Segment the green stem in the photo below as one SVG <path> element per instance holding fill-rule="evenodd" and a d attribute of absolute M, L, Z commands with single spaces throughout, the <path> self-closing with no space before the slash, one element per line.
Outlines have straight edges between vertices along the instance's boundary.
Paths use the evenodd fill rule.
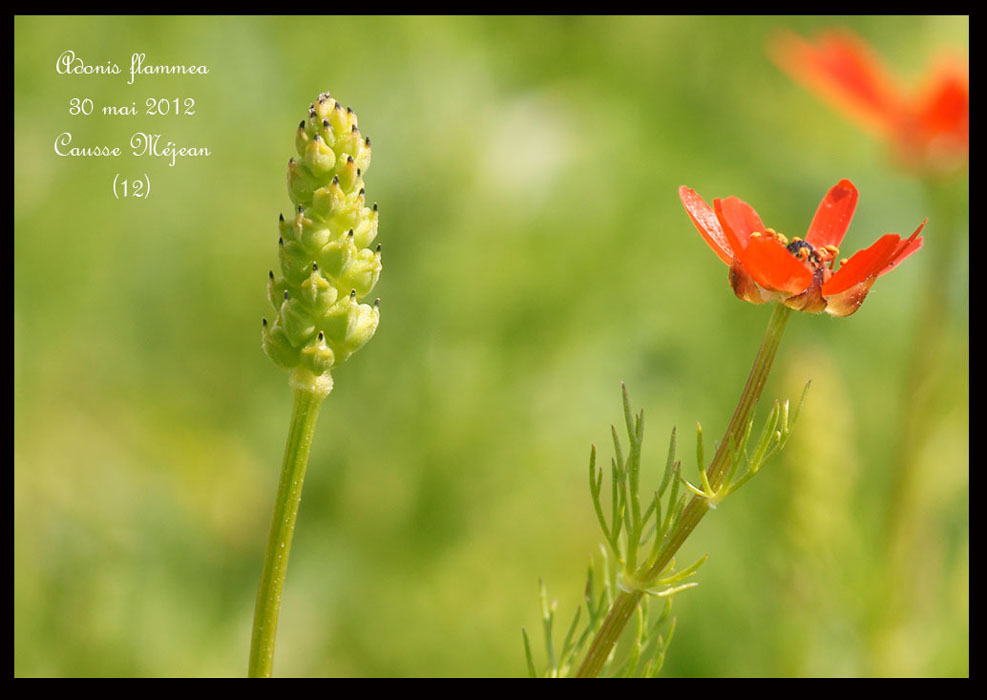
<path fill-rule="evenodd" d="M 945 400 L 951 393 L 948 371 L 952 357 L 950 342 L 956 343 L 957 319 L 949 305 L 957 256 L 964 248 L 960 236 L 964 234 L 962 198 L 964 182 L 956 179 L 942 180 L 929 179 L 925 182 L 930 214 L 924 254 L 928 253 L 923 288 L 919 293 L 908 357 L 899 395 L 900 413 L 897 438 L 891 452 L 889 464 L 893 465 L 886 503 L 882 549 L 884 554 L 881 602 L 871 633 L 871 674 L 892 677 L 915 669 L 903 666 L 899 656 L 887 652 L 891 641 L 900 639 L 905 626 L 914 622 L 917 611 L 926 599 L 924 591 L 945 585 L 944 573 L 935 574 L 935 566 L 922 578 L 917 579 L 914 570 L 915 553 L 929 536 L 930 516 L 922 510 L 928 505 L 921 489 L 923 470 L 931 468 L 925 448 L 932 433 L 937 429 Z"/>
<path fill-rule="evenodd" d="M 934 227 L 934 235 L 928 235 L 929 264 L 925 274 L 924 289 L 918 296 L 919 307 L 902 387 L 900 428 L 891 463 L 895 465 L 892 476 L 885 527 L 885 532 L 890 551 L 908 519 L 922 444 L 927 436 L 936 400 L 935 390 L 942 371 L 944 345 L 949 317 L 947 310 L 952 270 L 959 246 L 956 240 L 959 214 L 958 189 L 961 182 L 926 180 L 926 194 L 933 213 L 929 221 Z"/>
<path fill-rule="evenodd" d="M 643 590 L 621 591 L 612 605 L 606 619 L 594 639 L 590 649 L 576 675 L 577 678 L 592 678 L 597 676 L 610 655 L 611 651 L 618 640 L 626 624 L 633 614 L 643 595 Z"/>
<path fill-rule="evenodd" d="M 779 344 L 791 312 L 789 308 L 777 303 L 772 314 L 746 384 L 732 418 L 714 457 L 706 472 L 711 486 L 715 490 L 719 488 L 730 464 L 731 445 L 740 443 L 747 424 L 766 383 Z M 616 599 L 577 673 L 577 677 L 595 677 L 599 674 L 643 594 L 640 590 L 622 592 Z M 666 540 L 654 564 L 640 580 L 653 580 L 664 570 L 681 546 L 710 508 L 707 498 L 694 496 L 686 506 L 680 519 Z"/>
<path fill-rule="evenodd" d="M 256 603 L 248 673 L 248 677 L 271 677 L 278 618 L 288 559 L 300 501 L 304 477 L 320 406 L 325 394 L 294 383 L 294 405 L 270 531 Z"/>

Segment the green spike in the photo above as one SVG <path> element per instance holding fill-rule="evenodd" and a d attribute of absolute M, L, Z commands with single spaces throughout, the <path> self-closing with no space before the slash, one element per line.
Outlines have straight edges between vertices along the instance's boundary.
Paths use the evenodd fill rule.
<path fill-rule="evenodd" d="M 295 211 L 291 219 L 279 219 L 279 275 L 270 276 L 267 295 L 278 314 L 272 327 L 263 326 L 263 349 L 277 364 L 288 369 L 300 368 L 322 377 L 358 350 L 374 335 L 379 321 L 378 306 L 360 303 L 375 287 L 381 271 L 381 257 L 371 245 L 377 235 L 378 211 L 365 206 L 364 176 L 370 163 L 370 140 L 359 133 L 356 115 L 324 93 L 310 106 L 307 118 L 295 127 L 295 155 L 288 163 L 287 186 Z"/>

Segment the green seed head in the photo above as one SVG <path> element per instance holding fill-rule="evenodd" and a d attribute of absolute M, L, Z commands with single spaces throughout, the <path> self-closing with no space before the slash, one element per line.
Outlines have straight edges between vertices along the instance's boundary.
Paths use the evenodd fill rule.
<path fill-rule="evenodd" d="M 279 219 L 279 274 L 269 273 L 268 296 L 276 314 L 272 322 L 263 324 L 262 345 L 269 357 L 284 368 L 302 370 L 327 379 L 331 368 L 347 359 L 374 335 L 379 321 L 378 305 L 360 303 L 374 288 L 381 270 L 380 246 L 370 247 L 377 235 L 378 214 L 376 205 L 367 208 L 363 178 L 371 159 L 371 141 L 360 133 L 355 113 L 325 93 L 310 105 L 306 118 L 298 126 L 295 137 L 297 155 L 288 162 L 287 189 L 294 206 L 290 215 Z"/>

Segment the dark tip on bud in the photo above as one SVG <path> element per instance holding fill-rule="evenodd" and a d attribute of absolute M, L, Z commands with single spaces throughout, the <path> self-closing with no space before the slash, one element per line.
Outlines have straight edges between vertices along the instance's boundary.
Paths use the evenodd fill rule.
<path fill-rule="evenodd" d="M 283 238 L 284 237 L 279 237 L 279 246 L 283 246 L 284 243 Z"/>
<path fill-rule="evenodd" d="M 330 125 L 328 119 L 323 119 L 323 120 L 322 124 L 324 128 L 328 128 Z"/>
<path fill-rule="evenodd" d="M 285 290 L 284 293 L 284 298 L 286 301 L 289 297 L 289 293 L 288 290 Z"/>
<path fill-rule="evenodd" d="M 365 137 L 365 143 L 368 147 L 369 146 L 371 145 L 371 141 L 369 137 Z"/>
<path fill-rule="evenodd" d="M 304 128 L 305 124 L 305 121 L 303 120 L 301 121 L 300 122 L 299 127 L 300 129 Z"/>
<path fill-rule="evenodd" d="M 289 160 L 289 166 L 294 164 L 294 162 L 295 162 L 293 157 L 292 156 Z"/>
<path fill-rule="evenodd" d="M 284 218 L 283 213 L 280 213 L 279 216 L 279 222 L 284 222 Z"/>
<path fill-rule="evenodd" d="M 380 253 L 382 249 L 382 245 L 379 243 L 378 242 L 376 249 L 377 252 Z"/>
<path fill-rule="evenodd" d="M 323 341 L 324 339 L 324 335 L 323 331 L 320 331 L 318 335 L 318 339 L 319 341 Z"/>
<path fill-rule="evenodd" d="M 319 134 L 316 134 L 313 140 L 319 142 L 317 141 L 321 141 L 321 138 Z"/>
<path fill-rule="evenodd" d="M 379 308 L 380 303 L 380 299 L 378 298 L 376 298 L 374 304 L 375 308 Z"/>
<path fill-rule="evenodd" d="M 356 298 L 356 290 L 354 289 L 352 289 L 350 295 L 351 300 Z"/>
<path fill-rule="evenodd" d="M 268 325 L 267 319 L 266 318 L 262 318 L 262 326 L 265 327 Z"/>
<path fill-rule="evenodd" d="M 318 100 L 319 104 L 324 104 L 325 102 L 325 101 L 324 97 L 320 96 L 320 97 Z"/>
<path fill-rule="evenodd" d="M 298 214 L 302 214 L 303 212 L 303 207 L 300 203 L 297 207 L 297 212 Z"/>
<path fill-rule="evenodd" d="M 355 162 L 352 156 L 348 156 L 347 159 L 347 164 Z"/>
<path fill-rule="evenodd" d="M 313 267 L 312 265 L 313 271 L 318 271 L 318 267 L 317 262 L 313 262 Z"/>
<path fill-rule="evenodd" d="M 348 235 L 351 238 L 355 237 L 354 236 L 354 229 L 351 228 L 348 232 L 347 236 Z"/>
<path fill-rule="evenodd" d="M 378 211 L 378 204 L 375 202 L 373 206 L 373 211 L 376 212 Z"/>
<path fill-rule="evenodd" d="M 352 108 L 349 106 L 346 107 L 347 112 L 352 114 L 353 112 Z"/>
<path fill-rule="evenodd" d="M 359 133 L 358 127 L 354 124 L 351 129 L 352 133 Z"/>
<path fill-rule="evenodd" d="M 365 189 L 363 188 L 361 188 L 359 192 L 359 196 L 364 196 L 365 192 Z"/>
<path fill-rule="evenodd" d="M 270 270 L 269 273 L 269 278 L 272 280 L 274 280 L 274 275 L 273 270 Z"/>
<path fill-rule="evenodd" d="M 342 108 L 341 104 L 338 102 L 336 102 L 334 106 L 334 109 L 341 110 Z"/>
<path fill-rule="evenodd" d="M 360 168 L 358 168 L 357 171 L 357 176 L 361 176 L 362 174 L 362 172 Z"/>
<path fill-rule="evenodd" d="M 337 175 L 333 177 L 332 184 L 338 185 L 339 184 L 339 180 L 338 175 Z"/>

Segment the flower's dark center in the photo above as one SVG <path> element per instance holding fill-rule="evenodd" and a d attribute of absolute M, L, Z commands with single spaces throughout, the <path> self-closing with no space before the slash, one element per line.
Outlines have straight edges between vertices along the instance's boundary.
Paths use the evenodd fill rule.
<path fill-rule="evenodd" d="M 794 238 L 786 247 L 789 252 L 804 262 L 809 262 L 816 263 L 820 262 L 819 256 L 813 246 L 807 242 L 798 238 Z"/>
<path fill-rule="evenodd" d="M 830 245 L 815 248 L 807 242 L 798 238 L 794 238 L 791 243 L 786 246 L 787 250 L 804 262 L 815 268 L 825 267 L 828 263 L 831 270 L 835 263 L 836 257 L 839 253 L 839 249 L 836 246 Z"/>
<path fill-rule="evenodd" d="M 797 238 L 786 246 L 788 251 L 797 256 L 801 256 L 799 251 L 804 248 L 808 249 L 809 255 L 815 252 L 811 244 Z"/>

